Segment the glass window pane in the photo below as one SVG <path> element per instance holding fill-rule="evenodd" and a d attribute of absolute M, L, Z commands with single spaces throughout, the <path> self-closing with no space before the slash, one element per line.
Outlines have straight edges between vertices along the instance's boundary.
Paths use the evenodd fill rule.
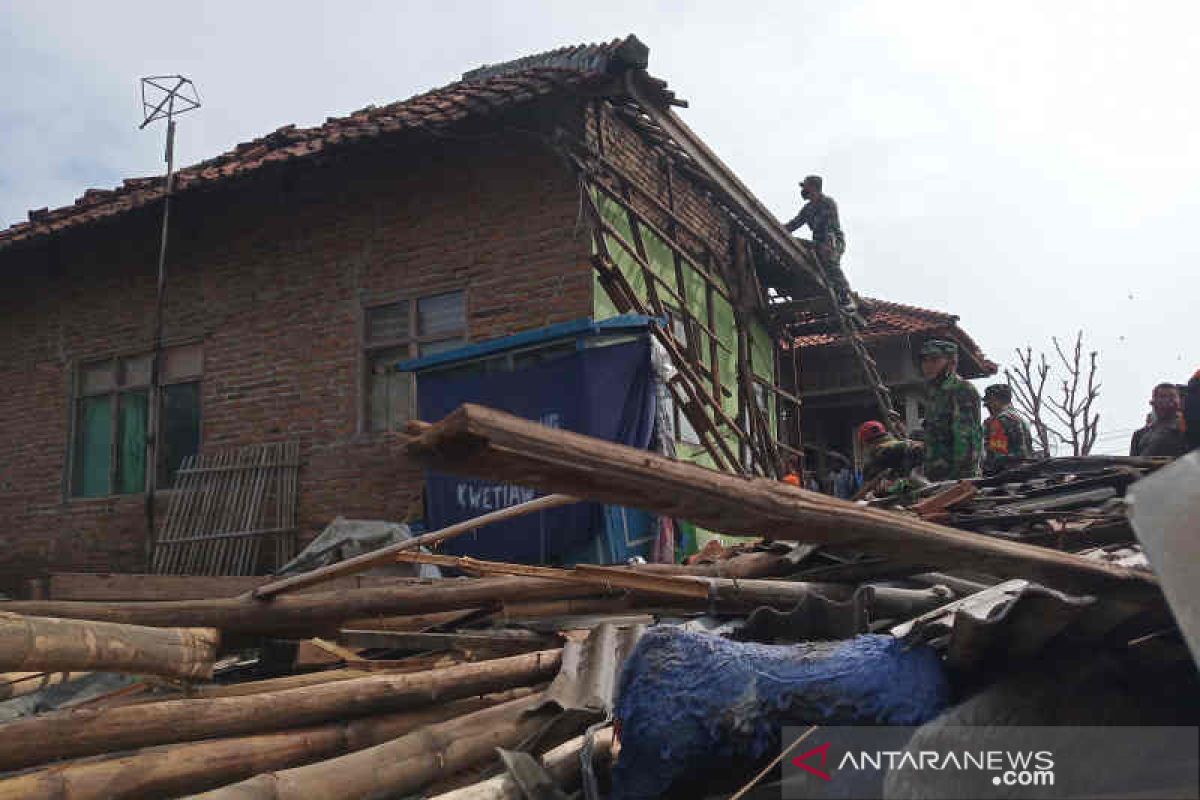
<path fill-rule="evenodd" d="M 420 336 L 434 336 L 444 334 L 460 334 L 466 329 L 465 314 L 465 294 L 460 291 L 423 298 L 418 301 L 418 327 Z"/>
<path fill-rule="evenodd" d="M 92 394 L 109 391 L 115 388 L 116 384 L 115 377 L 115 364 L 112 360 L 82 366 L 80 370 L 80 394 Z"/>
<path fill-rule="evenodd" d="M 366 310 L 366 338 L 368 343 L 393 341 L 407 339 L 410 334 L 409 326 L 408 301 L 372 308 Z"/>
<path fill-rule="evenodd" d="M 461 347 L 466 343 L 460 338 L 454 338 L 435 342 L 422 343 L 419 347 L 419 355 L 423 357 L 451 351 Z"/>
<path fill-rule="evenodd" d="M 119 395 L 117 456 L 118 462 L 116 493 L 139 493 L 144 491 L 146 474 L 148 393 L 144 391 L 123 393 Z"/>
<path fill-rule="evenodd" d="M 413 374 L 395 371 L 394 365 L 408 356 L 407 349 L 395 348 L 370 354 L 368 375 L 368 429 L 373 432 L 402 429 L 410 417 L 413 393 Z"/>
<path fill-rule="evenodd" d="M 77 406 L 76 436 L 72 485 L 74 496 L 95 497 L 109 494 L 109 483 L 111 448 L 111 395 L 81 399 Z"/>
<path fill-rule="evenodd" d="M 200 344 L 171 348 L 165 351 L 163 362 L 160 369 L 163 381 L 173 381 L 201 376 L 203 372 L 203 349 Z"/>
<path fill-rule="evenodd" d="M 160 443 L 158 485 L 163 488 L 169 488 L 174 485 L 175 476 L 184 459 L 198 453 L 200 441 L 200 383 L 183 383 L 163 387 L 161 397 Z"/>
<path fill-rule="evenodd" d="M 131 387 L 148 386 L 150 382 L 150 375 L 153 356 L 148 354 L 140 356 L 122 359 L 120 380 L 123 387 Z"/>

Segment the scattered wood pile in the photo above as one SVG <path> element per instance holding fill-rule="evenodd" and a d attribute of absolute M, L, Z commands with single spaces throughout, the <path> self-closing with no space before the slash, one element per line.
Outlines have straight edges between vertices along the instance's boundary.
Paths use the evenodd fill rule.
<path fill-rule="evenodd" d="M 1119 500 L 1128 486 L 1158 464 L 1129 461 L 1046 462 L 993 479 L 938 488 L 909 508 L 850 504 L 773 481 L 717 473 L 469 405 L 436 425 L 414 425 L 409 451 L 429 466 L 561 492 L 487 517 L 505 518 L 583 498 L 645 509 L 764 541 L 713 553 L 694 564 L 543 567 L 446 557 L 420 549 L 488 524 L 484 518 L 297 576 L 280 579 L 52 575 L 39 599 L 7 602 L 0 609 L 0 707 L 25 702 L 0 725 L 0 799 L 157 797 L 290 798 L 414 796 L 453 798 L 556 797 L 582 786 L 586 797 L 605 796 L 608 759 L 620 756 L 612 730 L 613 688 L 623 658 L 644 626 L 689 623 L 731 638 L 770 643 L 886 634 L 928 644 L 977 685 L 985 663 L 1017 665 L 1062 646 L 1104 648 L 1177 662 L 1183 649 L 1154 574 L 1129 555 L 1135 542 Z M 433 580 L 357 577 L 362 570 L 395 560 L 431 564 L 458 576 Z M 128 675 L 116 686 L 93 681 L 109 672 Z"/>

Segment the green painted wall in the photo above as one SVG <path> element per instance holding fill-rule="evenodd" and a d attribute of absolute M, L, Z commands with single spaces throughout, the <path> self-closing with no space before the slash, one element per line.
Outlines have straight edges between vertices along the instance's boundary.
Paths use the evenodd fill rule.
<path fill-rule="evenodd" d="M 722 407 L 731 419 L 737 419 L 737 338 L 733 307 L 715 292 L 713 298 L 713 330 L 724 347 L 718 349 L 717 366 L 722 386 L 729 388 L 731 394 L 722 396 Z M 774 382 L 774 354 L 772 340 L 765 326 L 756 320 L 751 322 L 749 333 L 752 366 L 755 374 L 769 381 Z M 652 231 L 639 226 L 651 270 L 674 288 L 678 285 L 672 250 Z M 613 237 L 605 237 L 608 253 L 639 298 L 648 302 L 646 278 L 640 265 Z M 695 318 L 707 324 L 708 316 L 704 278 L 684 261 L 681 265 L 684 288 L 682 297 L 688 310 Z M 600 192 L 593 195 L 604 221 L 633 246 L 634 240 L 627 212 L 618 204 Z M 601 321 L 619 314 L 600 281 L 598 273 L 594 273 L 594 318 Z M 702 446 L 677 441 L 677 452 L 680 459 L 714 469 L 713 460 Z M 697 545 L 701 547 L 714 536 L 727 543 L 742 541 L 742 537 L 728 537 L 697 529 L 696 534 Z M 711 370 L 709 336 L 701 331 L 699 335 L 702 363 Z M 737 437 L 724 425 L 718 424 L 732 452 L 738 453 Z M 776 419 L 775 397 L 767 392 L 766 399 L 772 427 Z M 659 286 L 658 294 L 664 305 L 675 306 L 678 302 Z"/>

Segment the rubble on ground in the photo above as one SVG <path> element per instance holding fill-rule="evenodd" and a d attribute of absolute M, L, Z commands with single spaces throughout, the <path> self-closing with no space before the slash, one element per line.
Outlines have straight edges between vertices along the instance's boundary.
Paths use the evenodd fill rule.
<path fill-rule="evenodd" d="M 1117 458 L 1052 459 L 1024 465 L 996 477 L 929 487 L 919 496 L 846 503 L 765 479 L 728 476 L 469 407 L 461 414 L 416 431 L 409 450 L 430 465 L 696 520 L 714 529 L 760 537 L 732 547 L 710 546 L 689 563 L 541 567 L 445 556 L 414 548 L 440 539 L 402 537 L 386 547 L 280 579 L 258 578 L 256 588 L 179 600 L 223 579 L 163 576 L 127 599 L 55 598 L 6 602 L 0 608 L 0 642 L 26 642 L 0 655 L 0 797 L 130 797 L 293 798 L 394 796 L 464 798 L 726 797 L 751 783 L 778 796 L 781 773 L 763 769 L 780 752 L 782 727 L 851 724 L 921 725 L 919 736 L 936 738 L 945 724 L 1195 724 L 1197 669 L 1128 519 L 1127 498 L 1163 461 Z M 441 572 L 440 579 L 383 575 L 353 586 L 337 582 L 381 563 Z M 920 786 L 892 781 L 897 796 L 920 796 Z"/>

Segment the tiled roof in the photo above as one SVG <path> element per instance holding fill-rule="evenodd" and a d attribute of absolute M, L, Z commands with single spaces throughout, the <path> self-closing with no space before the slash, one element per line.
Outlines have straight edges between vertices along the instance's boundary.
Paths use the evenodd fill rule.
<path fill-rule="evenodd" d="M 957 325 L 959 317 L 950 313 L 865 297 L 860 302 L 868 325 L 862 332 L 862 337 L 867 340 L 888 338 L 915 334 L 938 335 L 955 340 L 969 357 L 973 358 L 985 374 L 993 374 L 997 369 L 997 365 L 988 359 L 969 335 Z M 839 343 L 842 338 L 839 333 L 822 332 L 794 336 L 793 342 L 797 347 L 806 348 L 827 346 Z M 800 318 L 795 321 L 801 328 L 808 320 Z"/>
<path fill-rule="evenodd" d="M 177 171 L 175 191 L 184 192 L 254 172 L 269 165 L 308 159 L 332 149 L 408 131 L 435 131 L 454 126 L 470 118 L 480 118 L 561 92 L 602 81 L 626 68 L 645 68 L 649 50 L 634 36 L 602 44 L 566 48 L 468 72 L 456 83 L 392 104 L 379 107 L 370 106 L 345 117 L 327 119 L 323 125 L 302 129 L 290 124 L 211 159 Z M 115 189 L 89 189 L 72 205 L 52 210 L 44 208 L 29 212 L 29 220 L 0 231 L 0 248 L 124 213 L 162 199 L 163 177 L 127 179 Z"/>
<path fill-rule="evenodd" d="M 868 326 L 861 332 L 864 338 L 889 337 L 937 330 L 955 325 L 960 317 L 949 313 L 870 298 L 861 298 Z M 821 332 L 795 336 L 794 343 L 801 348 L 832 344 L 840 340 L 840 335 L 832 332 Z M 808 320 L 796 319 L 796 326 L 802 326 Z"/>

